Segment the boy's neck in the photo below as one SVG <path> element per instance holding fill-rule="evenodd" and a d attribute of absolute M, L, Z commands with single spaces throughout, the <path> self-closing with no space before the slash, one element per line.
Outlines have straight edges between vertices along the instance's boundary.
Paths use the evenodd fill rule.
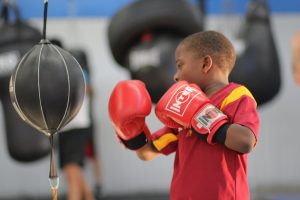
<path fill-rule="evenodd" d="M 218 91 L 228 84 L 228 81 L 227 83 L 223 82 L 217 82 L 210 84 L 203 88 L 203 92 L 209 97 L 211 97 L 214 93 Z"/>

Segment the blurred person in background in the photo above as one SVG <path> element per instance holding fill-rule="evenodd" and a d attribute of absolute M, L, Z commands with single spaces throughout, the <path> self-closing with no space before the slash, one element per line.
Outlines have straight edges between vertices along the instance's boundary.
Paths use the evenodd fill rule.
<path fill-rule="evenodd" d="M 81 54 L 73 54 L 71 50 L 70 52 L 77 60 L 80 64 L 82 68 L 85 81 L 86 85 L 86 94 L 82 105 L 79 112 L 72 121 L 63 128 L 58 136 L 59 161 L 60 167 L 63 171 L 67 184 L 67 200 L 96 200 L 91 188 L 89 184 L 84 175 L 83 169 L 86 156 L 87 156 L 86 151 L 88 144 L 90 143 L 92 127 L 91 110 L 91 100 L 92 88 L 90 82 L 89 72 L 87 69 L 85 59 L 82 59 L 82 57 L 77 57 Z M 61 41 L 57 39 L 52 39 L 51 43 L 60 47 L 64 48 Z M 90 152 L 90 155 L 95 155 L 94 153 Z"/>
<path fill-rule="evenodd" d="M 86 147 L 88 143 L 91 129 L 91 123 L 89 109 L 89 89 L 86 90 L 86 95 L 82 106 L 79 112 L 73 120 L 63 129 L 59 135 L 59 156 L 60 166 L 63 170 L 67 182 L 68 188 L 68 200 L 96 200 L 89 185 L 86 179 L 85 180 L 83 169 L 86 156 Z M 87 72 L 84 69 L 85 79 L 88 80 L 88 76 Z M 89 88 L 88 81 L 86 81 L 87 85 L 87 88 Z"/>
<path fill-rule="evenodd" d="M 295 81 L 298 86 L 300 86 L 300 31 L 298 31 L 292 36 L 291 40 L 292 54 L 292 62 L 293 76 Z"/>

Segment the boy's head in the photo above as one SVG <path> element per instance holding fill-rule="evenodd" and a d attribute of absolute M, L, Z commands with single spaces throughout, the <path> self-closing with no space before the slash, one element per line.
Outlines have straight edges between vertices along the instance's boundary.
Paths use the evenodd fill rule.
<path fill-rule="evenodd" d="M 174 79 L 177 81 L 181 80 L 185 80 L 192 83 L 195 83 L 201 87 L 205 87 L 210 84 L 217 82 L 221 82 L 228 81 L 228 77 L 235 63 L 236 57 L 235 51 L 233 46 L 231 42 L 222 34 L 218 32 L 214 31 L 203 31 L 191 35 L 182 40 L 178 46 L 176 50 L 176 62 L 177 70 Z"/>

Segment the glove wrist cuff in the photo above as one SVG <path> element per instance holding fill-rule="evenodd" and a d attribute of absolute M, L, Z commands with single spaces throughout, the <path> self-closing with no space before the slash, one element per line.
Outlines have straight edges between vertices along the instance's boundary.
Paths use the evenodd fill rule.
<path fill-rule="evenodd" d="M 224 124 L 217 130 L 212 139 L 212 142 L 217 142 L 221 144 L 225 144 L 226 137 L 227 135 L 227 131 L 229 127 L 232 124 L 226 123 Z"/>
<path fill-rule="evenodd" d="M 148 143 L 148 138 L 146 136 L 145 132 L 142 132 L 142 133 L 133 138 L 129 140 L 124 140 L 121 138 L 120 138 L 123 143 L 127 148 L 131 150 L 135 150 L 139 149 Z"/>

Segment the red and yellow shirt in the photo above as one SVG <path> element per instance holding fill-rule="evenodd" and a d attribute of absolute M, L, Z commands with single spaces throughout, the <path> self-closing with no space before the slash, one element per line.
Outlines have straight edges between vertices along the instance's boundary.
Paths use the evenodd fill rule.
<path fill-rule="evenodd" d="M 161 153 L 167 155 L 171 153 L 176 152 L 173 175 L 170 194 L 172 200 L 249 200 L 250 196 L 247 178 L 247 154 L 241 154 L 235 151 L 229 149 L 223 145 L 219 144 L 211 145 L 203 141 L 197 134 L 193 134 L 188 130 L 176 130 L 165 127 L 153 134 L 153 144 Z M 252 95 L 246 87 L 234 83 L 230 83 L 213 95 L 210 99 L 213 104 L 229 117 L 229 123 L 239 124 L 251 128 L 257 140 L 259 128 L 259 119 L 256 107 L 256 102 Z"/>

